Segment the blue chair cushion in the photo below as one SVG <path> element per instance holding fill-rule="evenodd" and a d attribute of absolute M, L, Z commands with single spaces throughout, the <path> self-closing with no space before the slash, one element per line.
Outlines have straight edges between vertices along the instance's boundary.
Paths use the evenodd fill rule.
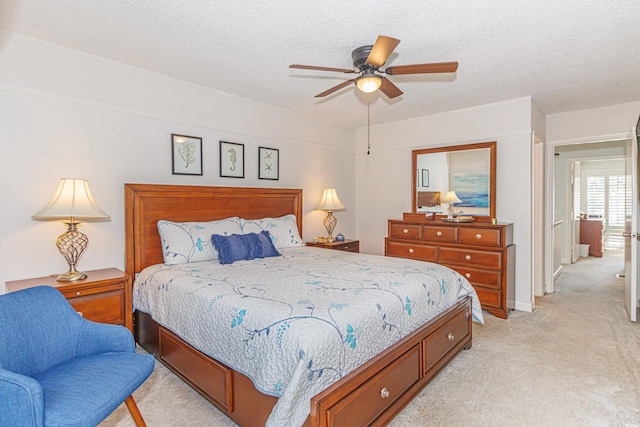
<path fill-rule="evenodd" d="M 42 387 L 46 404 L 44 415 L 45 425 L 76 426 L 84 426 L 97 425 L 122 403 L 126 398 L 144 382 L 154 369 L 154 359 L 152 355 L 129 353 L 104 353 L 73 359 L 52 368 L 35 377 Z"/>

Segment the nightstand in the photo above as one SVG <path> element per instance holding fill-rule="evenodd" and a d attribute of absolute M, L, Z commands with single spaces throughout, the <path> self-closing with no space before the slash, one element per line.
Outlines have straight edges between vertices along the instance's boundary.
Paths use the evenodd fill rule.
<path fill-rule="evenodd" d="M 353 240 L 345 239 L 344 241 L 322 242 L 317 242 L 309 241 L 311 242 L 306 242 L 306 246 L 319 247 L 321 248 L 338 250 L 350 252 L 359 253 L 359 240 Z"/>
<path fill-rule="evenodd" d="M 11 292 L 40 285 L 48 285 L 56 288 L 63 294 L 78 313 L 87 319 L 97 322 L 123 325 L 133 331 L 132 312 L 131 277 L 118 269 L 111 268 L 99 270 L 86 271 L 88 278 L 72 282 L 58 282 L 55 275 L 51 276 L 6 282 L 7 290 Z"/>

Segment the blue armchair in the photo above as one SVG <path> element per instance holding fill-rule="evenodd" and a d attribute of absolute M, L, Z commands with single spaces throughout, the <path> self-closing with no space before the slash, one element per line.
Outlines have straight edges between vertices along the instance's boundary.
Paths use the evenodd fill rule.
<path fill-rule="evenodd" d="M 145 426 L 144 422 L 131 395 L 151 374 L 155 363 L 152 355 L 136 353 L 132 335 L 126 327 L 92 322 L 80 317 L 64 297 L 55 289 L 46 285 L 0 295 L 0 426 L 20 427 L 25 426 L 96 426 L 124 401 L 138 426 Z"/>

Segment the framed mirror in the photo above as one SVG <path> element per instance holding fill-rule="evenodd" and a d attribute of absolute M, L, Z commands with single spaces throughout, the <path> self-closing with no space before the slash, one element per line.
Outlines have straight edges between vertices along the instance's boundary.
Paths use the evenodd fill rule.
<path fill-rule="evenodd" d="M 489 221 L 496 216 L 496 141 L 481 143 L 413 150 L 412 155 L 412 168 L 413 172 L 412 189 L 412 213 L 434 213 L 438 216 L 446 216 L 450 203 L 453 211 L 458 215 L 471 216 L 480 221 Z M 451 197 L 458 202 L 449 203 Z"/>

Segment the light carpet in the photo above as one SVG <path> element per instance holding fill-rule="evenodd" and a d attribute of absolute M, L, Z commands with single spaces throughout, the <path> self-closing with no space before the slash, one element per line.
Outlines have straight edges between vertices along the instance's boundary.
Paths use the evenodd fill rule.
<path fill-rule="evenodd" d="M 413 426 L 640 426 L 640 324 L 630 322 L 624 307 L 624 281 L 615 276 L 623 271 L 623 259 L 620 253 L 607 252 L 604 258 L 581 258 L 576 264 L 565 266 L 555 285 L 555 292 L 537 300 L 534 313 L 513 311 L 507 321 L 485 314 L 485 326 L 473 325 L 473 348 L 457 356 L 391 423 L 392 427 Z M 232 426 L 236 425 L 158 362 L 153 375 L 133 394 L 148 427 L 181 426 Z M 135 425 L 123 404 L 102 423 L 99 427 L 127 427 Z"/>

